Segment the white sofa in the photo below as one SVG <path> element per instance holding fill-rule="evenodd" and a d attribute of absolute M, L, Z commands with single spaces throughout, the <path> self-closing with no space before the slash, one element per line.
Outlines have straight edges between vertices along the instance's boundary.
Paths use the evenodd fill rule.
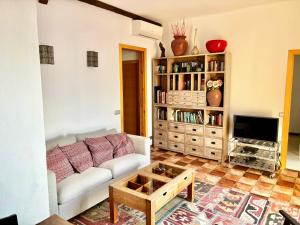
<path fill-rule="evenodd" d="M 125 176 L 130 173 L 149 164 L 150 162 L 150 140 L 144 137 L 132 135 L 128 135 L 133 142 L 135 149 L 135 153 L 127 155 L 107 161 L 97 167 L 92 167 L 81 173 L 76 173 L 66 178 L 57 184 L 55 175 L 52 171 L 48 170 L 48 182 L 50 206 L 50 214 L 57 214 L 66 219 L 70 219 L 100 202 L 108 198 L 108 188 L 109 184 L 120 178 Z M 72 144 L 78 141 L 83 140 L 87 137 L 98 137 L 117 132 L 114 130 L 100 130 L 90 133 L 70 135 L 49 140 L 46 143 L 47 150 L 49 150 L 58 144 L 61 146 Z"/>

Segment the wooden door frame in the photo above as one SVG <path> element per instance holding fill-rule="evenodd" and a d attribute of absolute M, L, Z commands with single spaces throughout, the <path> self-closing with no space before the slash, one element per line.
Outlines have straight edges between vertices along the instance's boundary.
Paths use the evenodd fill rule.
<path fill-rule="evenodd" d="M 144 103 L 145 104 L 141 105 L 140 111 L 145 113 L 141 113 L 141 116 L 142 115 L 140 119 L 141 125 L 140 123 L 141 127 L 140 132 L 142 137 L 143 136 L 147 137 L 148 135 L 148 124 L 147 93 L 147 49 L 145 48 L 119 43 L 119 56 L 120 78 L 120 107 L 121 127 L 121 131 L 124 132 L 124 121 L 123 90 L 123 58 L 122 54 L 123 50 L 129 50 L 138 52 L 142 55 L 139 57 L 140 61 L 140 74 L 142 74 L 142 81 L 143 79 L 142 90 Z"/>
<path fill-rule="evenodd" d="M 286 163 L 288 147 L 289 126 L 290 124 L 290 115 L 292 96 L 292 91 L 294 72 L 294 66 L 295 56 L 300 55 L 300 49 L 296 50 L 289 50 L 288 53 L 288 62 L 287 66 L 286 85 L 285 91 L 284 110 L 283 124 L 282 133 L 282 138 L 281 145 L 282 143 L 281 152 L 281 160 L 282 168 L 286 168 Z"/>

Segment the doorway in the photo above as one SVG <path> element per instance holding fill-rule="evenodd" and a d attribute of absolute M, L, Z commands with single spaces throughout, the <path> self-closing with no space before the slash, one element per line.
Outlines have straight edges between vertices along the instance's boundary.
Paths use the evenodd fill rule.
<path fill-rule="evenodd" d="M 283 168 L 286 168 L 300 171 L 300 91 L 299 93 L 300 85 L 300 50 L 290 50 L 288 57 L 288 66 L 286 84 L 285 104 L 284 115 L 283 127 L 282 140 L 282 162 Z"/>
<path fill-rule="evenodd" d="M 146 74 L 146 49 L 144 48 L 133 46 L 121 44 L 119 45 L 120 61 L 120 84 L 121 113 L 121 131 L 130 134 L 143 136 L 147 136 L 147 96 L 146 83 L 147 79 Z"/>

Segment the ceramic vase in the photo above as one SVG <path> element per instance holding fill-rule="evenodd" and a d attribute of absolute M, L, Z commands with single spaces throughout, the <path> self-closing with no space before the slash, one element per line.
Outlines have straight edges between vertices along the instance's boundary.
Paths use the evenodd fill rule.
<path fill-rule="evenodd" d="M 222 99 L 222 92 L 218 89 L 213 89 L 215 90 L 210 90 L 207 94 L 207 101 L 209 105 L 210 106 L 215 107 L 219 107 L 221 103 Z"/>
<path fill-rule="evenodd" d="M 186 36 L 174 36 L 174 40 L 172 41 L 171 46 L 174 56 L 180 56 L 185 55 L 186 51 L 188 47 L 188 42 L 185 40 Z"/>

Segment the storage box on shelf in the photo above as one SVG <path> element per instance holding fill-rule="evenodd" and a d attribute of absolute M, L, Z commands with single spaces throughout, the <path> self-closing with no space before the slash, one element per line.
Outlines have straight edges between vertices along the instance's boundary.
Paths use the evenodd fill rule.
<path fill-rule="evenodd" d="M 217 53 L 215 54 L 205 54 L 186 56 L 159 58 L 153 59 L 153 128 L 154 146 L 159 148 L 206 158 L 222 161 L 227 159 L 228 107 L 229 101 L 228 97 L 229 79 L 229 53 Z M 223 85 L 220 89 L 222 96 L 221 104 L 217 107 L 210 106 L 207 102 L 207 80 L 221 80 Z M 162 118 L 161 114 L 165 115 Z"/>

